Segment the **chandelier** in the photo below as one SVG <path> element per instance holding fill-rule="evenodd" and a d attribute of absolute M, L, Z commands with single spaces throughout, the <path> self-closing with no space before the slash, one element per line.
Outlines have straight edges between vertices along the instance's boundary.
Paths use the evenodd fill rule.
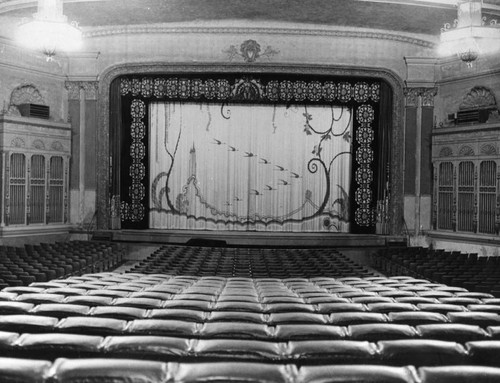
<path fill-rule="evenodd" d="M 68 52 L 80 49 L 82 44 L 82 34 L 76 22 L 69 23 L 66 16 L 63 13 L 63 0 L 38 0 L 38 12 L 33 15 L 33 19 L 23 23 L 18 27 L 16 39 L 24 46 L 29 49 L 40 50 L 45 54 L 47 61 L 52 61 L 55 54 L 59 51 L 64 51 Z"/>
<path fill-rule="evenodd" d="M 482 54 L 494 53 L 496 51 L 500 50 L 500 25 L 497 25 L 497 20 L 492 20 L 487 23 L 486 17 L 482 17 L 482 0 L 457 0 L 457 18 L 451 26 L 448 22 L 441 30 L 439 53 L 442 56 L 456 55 L 470 67 L 472 67 L 472 63 Z"/>

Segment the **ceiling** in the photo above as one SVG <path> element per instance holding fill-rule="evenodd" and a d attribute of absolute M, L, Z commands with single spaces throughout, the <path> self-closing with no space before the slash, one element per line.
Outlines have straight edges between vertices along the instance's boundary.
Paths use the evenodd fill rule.
<path fill-rule="evenodd" d="M 94 27 L 125 25 L 131 26 L 149 24 L 218 21 L 226 20 L 252 22 L 259 21 L 276 22 L 379 29 L 397 32 L 438 35 L 444 23 L 452 23 L 456 17 L 455 0 L 317 0 L 64 0 L 64 14 L 72 21 L 77 21 L 84 30 Z M 0 0 L 0 15 L 12 19 L 30 18 L 36 11 L 36 0 Z M 495 18 L 500 19 L 500 0 L 488 0 L 484 2 L 483 13 L 488 19 Z"/>

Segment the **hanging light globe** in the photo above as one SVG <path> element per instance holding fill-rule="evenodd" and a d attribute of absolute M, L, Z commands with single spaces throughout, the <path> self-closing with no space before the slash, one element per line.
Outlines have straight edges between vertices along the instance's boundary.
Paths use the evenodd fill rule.
<path fill-rule="evenodd" d="M 62 9 L 62 0 L 38 0 L 38 12 L 34 14 L 32 19 L 19 25 L 16 35 L 17 41 L 23 46 L 29 49 L 40 50 L 46 55 L 48 62 L 58 51 L 70 52 L 79 50 L 82 46 L 82 33 L 75 22 L 69 23 Z"/>

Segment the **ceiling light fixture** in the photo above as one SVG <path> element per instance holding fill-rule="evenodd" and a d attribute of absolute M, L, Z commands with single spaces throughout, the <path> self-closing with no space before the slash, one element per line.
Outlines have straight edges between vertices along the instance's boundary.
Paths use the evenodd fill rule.
<path fill-rule="evenodd" d="M 439 52 L 441 56 L 448 56 L 456 54 L 460 59 L 466 63 L 468 67 L 472 67 L 472 63 L 482 54 L 492 53 L 500 49 L 500 25 L 497 24 L 497 20 L 491 20 L 487 23 L 486 17 L 482 17 L 482 0 L 457 0 L 457 18 L 451 26 L 448 22 L 441 30 L 441 34 Z"/>
<path fill-rule="evenodd" d="M 68 23 L 67 18 L 63 13 L 63 0 L 38 0 L 38 12 L 33 15 L 33 19 L 23 23 L 18 27 L 17 34 L 17 40 L 24 46 L 30 49 L 41 50 L 45 54 L 47 61 L 52 61 L 55 54 L 59 51 L 64 51 L 68 52 L 80 49 L 82 44 L 82 34 L 76 22 Z"/>

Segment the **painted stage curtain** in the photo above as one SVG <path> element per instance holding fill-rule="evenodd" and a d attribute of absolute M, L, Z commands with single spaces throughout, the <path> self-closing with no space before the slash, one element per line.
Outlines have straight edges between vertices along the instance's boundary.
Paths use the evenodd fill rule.
<path fill-rule="evenodd" d="M 151 102 L 149 113 L 149 134 L 150 210 L 149 223 L 151 228 L 219 230 L 284 231 L 297 232 L 350 232 L 349 204 L 352 154 L 352 110 L 346 106 L 282 104 L 193 103 L 192 102 Z"/>

